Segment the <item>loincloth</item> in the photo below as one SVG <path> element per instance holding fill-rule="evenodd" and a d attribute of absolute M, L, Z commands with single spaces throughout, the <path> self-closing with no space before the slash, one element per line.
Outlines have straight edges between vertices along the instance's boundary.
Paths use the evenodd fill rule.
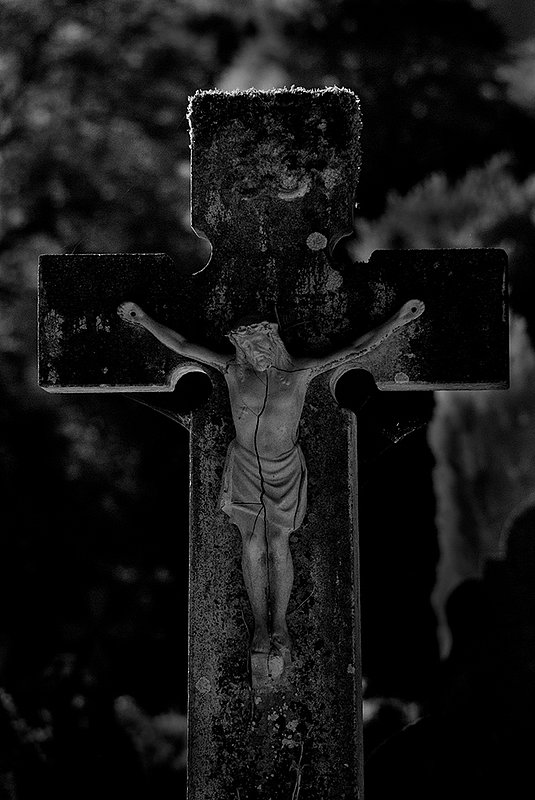
<path fill-rule="evenodd" d="M 228 449 L 223 478 L 220 500 L 220 507 L 242 531 L 252 530 L 256 520 L 266 520 L 267 525 L 288 532 L 296 530 L 302 523 L 306 508 L 307 478 L 306 464 L 301 450 L 297 445 L 278 459 L 261 458 L 261 475 L 256 454 L 242 448 L 234 439 Z"/>

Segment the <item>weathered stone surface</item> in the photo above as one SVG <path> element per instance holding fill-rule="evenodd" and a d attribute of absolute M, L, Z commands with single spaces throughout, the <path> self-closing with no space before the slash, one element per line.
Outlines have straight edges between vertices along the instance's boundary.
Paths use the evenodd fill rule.
<path fill-rule="evenodd" d="M 168 256 L 161 254 L 83 254 L 64 256 L 41 256 L 39 263 L 39 384 L 48 391 L 128 391 L 172 388 L 174 372 L 182 360 L 134 327 L 122 325 L 117 315 L 117 307 L 126 297 L 140 300 L 163 314 L 167 298 L 181 296 L 180 274 Z"/>
<path fill-rule="evenodd" d="M 504 251 L 495 249 L 452 250 L 375 251 L 369 261 L 345 272 L 345 287 L 348 297 L 348 317 L 359 321 L 370 316 L 380 318 L 409 298 L 416 297 L 424 301 L 427 308 L 417 326 L 404 328 L 389 341 L 387 349 L 376 351 L 371 359 L 364 358 L 358 365 L 363 369 L 370 369 L 379 387 L 385 389 L 407 389 L 506 388 L 509 378 L 507 289 L 506 279 L 507 259 Z"/>

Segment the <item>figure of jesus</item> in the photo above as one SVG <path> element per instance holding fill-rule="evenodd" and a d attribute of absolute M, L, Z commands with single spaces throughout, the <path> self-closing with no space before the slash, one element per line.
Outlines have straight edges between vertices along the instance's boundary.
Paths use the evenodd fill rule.
<path fill-rule="evenodd" d="M 244 580 L 254 619 L 254 630 L 250 646 L 252 659 L 277 654 L 286 666 L 291 660 L 291 645 L 286 616 L 293 580 L 293 566 L 289 543 L 290 535 L 300 527 L 306 511 L 307 472 L 304 458 L 298 442 L 300 420 L 308 385 L 315 376 L 345 364 L 355 364 L 362 357 L 380 346 L 400 328 L 412 322 L 424 312 L 424 304 L 419 300 L 410 300 L 396 314 L 373 330 L 332 355 L 318 358 L 292 358 L 280 338 L 277 324 L 264 320 L 245 320 L 228 333 L 228 337 L 234 346 L 235 354 L 221 354 L 186 340 L 182 335 L 153 319 L 135 303 L 125 302 L 118 307 L 118 314 L 123 320 L 143 327 L 167 347 L 181 355 L 221 371 L 228 386 L 235 436 L 228 449 L 221 490 L 221 509 L 239 529 L 242 540 L 242 564 Z"/>

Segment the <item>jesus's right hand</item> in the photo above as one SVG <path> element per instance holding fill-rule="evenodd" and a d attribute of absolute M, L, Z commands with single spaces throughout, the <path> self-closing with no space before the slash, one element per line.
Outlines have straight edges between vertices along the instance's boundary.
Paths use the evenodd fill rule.
<path fill-rule="evenodd" d="M 117 310 L 118 315 L 124 320 L 133 324 L 143 324 L 144 319 L 146 319 L 146 314 L 137 304 L 127 301 L 120 304 Z"/>

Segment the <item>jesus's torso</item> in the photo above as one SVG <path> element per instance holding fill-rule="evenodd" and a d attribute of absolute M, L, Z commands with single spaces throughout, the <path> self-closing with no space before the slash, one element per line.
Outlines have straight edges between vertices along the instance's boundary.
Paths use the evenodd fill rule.
<path fill-rule="evenodd" d="M 225 377 L 228 385 L 231 408 L 236 434 L 236 442 L 243 448 L 267 459 L 278 459 L 297 446 L 298 430 L 306 392 L 310 377 L 310 370 L 280 370 L 274 367 L 260 372 L 232 361 L 226 370 Z"/>

